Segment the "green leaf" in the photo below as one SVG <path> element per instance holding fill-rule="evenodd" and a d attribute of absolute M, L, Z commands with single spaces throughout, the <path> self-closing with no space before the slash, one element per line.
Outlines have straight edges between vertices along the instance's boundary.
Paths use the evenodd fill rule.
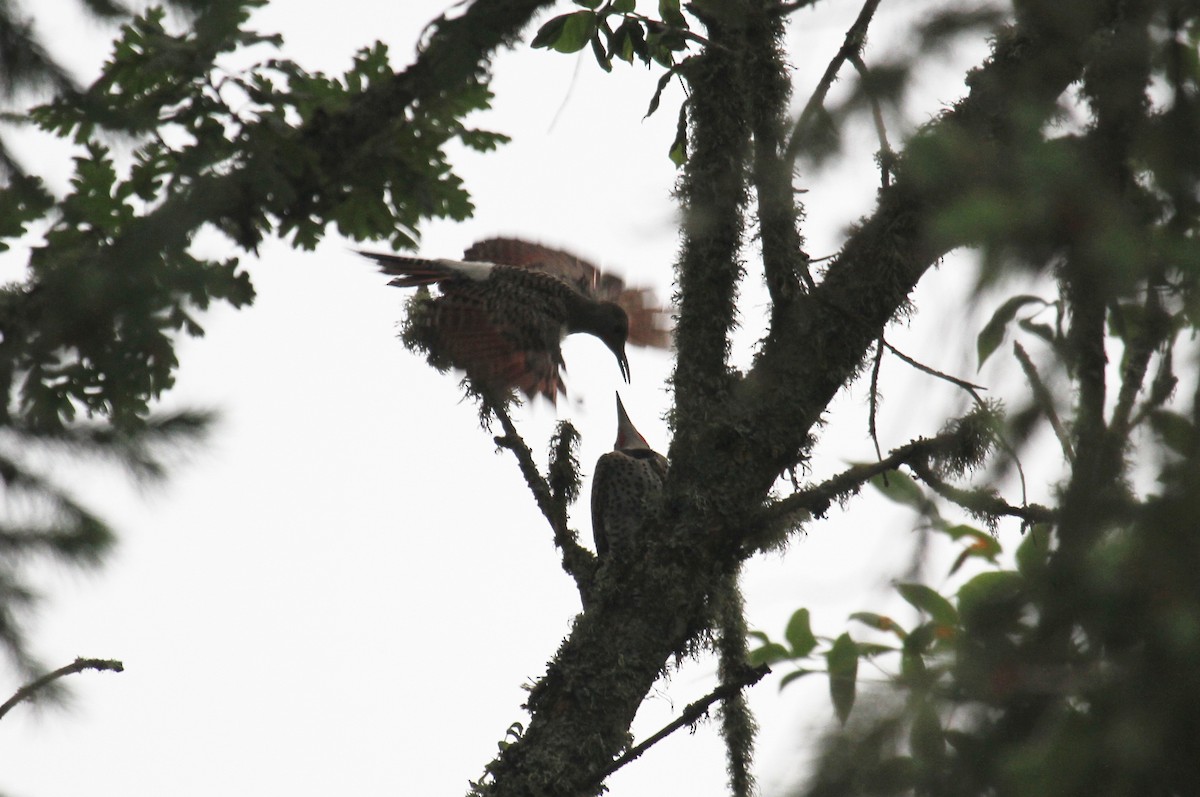
<path fill-rule="evenodd" d="M 930 620 L 915 627 L 904 641 L 904 648 L 916 651 L 925 652 L 931 649 L 941 642 L 953 639 L 956 633 L 956 627 L 940 623 L 935 620 Z"/>
<path fill-rule="evenodd" d="M 962 586 L 958 593 L 958 612 L 964 627 L 970 629 L 1009 630 L 1020 620 L 1026 592 L 1026 580 L 1020 573 L 1013 571 L 993 571 L 978 575 Z"/>
<path fill-rule="evenodd" d="M 575 4 L 594 11 L 601 4 L 602 0 L 574 0 Z"/>
<path fill-rule="evenodd" d="M 905 629 L 897 623 L 890 617 L 870 612 L 857 612 L 849 616 L 850 620 L 856 621 L 878 630 L 893 633 L 902 639 L 907 635 Z"/>
<path fill-rule="evenodd" d="M 598 63 L 605 72 L 612 72 L 612 63 L 598 34 L 594 34 L 591 39 L 591 44 L 594 55 Z"/>
<path fill-rule="evenodd" d="M 830 692 L 835 711 L 841 723 L 845 723 L 854 704 L 856 693 L 856 682 L 859 653 L 858 646 L 848 634 L 844 633 L 835 640 L 832 647 L 826 654 L 830 683 Z"/>
<path fill-rule="evenodd" d="M 633 13 L 636 8 L 636 0 L 614 0 L 612 8 L 615 13 L 623 14 L 628 13 Z"/>
<path fill-rule="evenodd" d="M 659 16 L 669 27 L 684 29 L 688 28 L 686 20 L 680 10 L 680 4 L 679 0 L 659 0 Z"/>
<path fill-rule="evenodd" d="M 1059 342 L 1056 337 L 1055 330 L 1051 325 L 1035 322 L 1030 319 L 1020 319 L 1018 322 L 1018 327 L 1027 332 L 1040 338 L 1052 346 L 1057 347 Z"/>
<path fill-rule="evenodd" d="M 1156 432 L 1166 446 L 1176 453 L 1185 456 L 1190 456 L 1194 450 L 1196 435 L 1195 427 L 1189 419 L 1177 413 L 1161 409 L 1156 409 L 1150 413 L 1148 418 L 1152 429 Z"/>
<path fill-rule="evenodd" d="M 749 651 L 748 656 L 750 663 L 755 666 L 763 664 L 771 664 L 792 658 L 791 654 L 787 647 L 781 644 L 772 642 Z"/>
<path fill-rule="evenodd" d="M 930 703 L 926 702 L 920 706 L 914 719 L 910 735 L 910 743 L 914 761 L 923 769 L 936 767 L 945 755 L 945 741 L 939 718 L 935 709 Z"/>
<path fill-rule="evenodd" d="M 921 487 L 908 475 L 899 471 L 892 471 L 885 474 L 878 474 L 870 479 L 870 483 L 887 498 L 894 502 L 911 507 L 919 512 L 926 512 L 932 505 L 925 495 Z"/>
<path fill-rule="evenodd" d="M 1032 303 L 1038 303 L 1045 306 L 1049 303 L 1039 297 L 1028 295 L 1019 295 L 1009 299 L 1000 306 L 978 336 L 977 341 L 978 368 L 982 368 L 984 363 L 1003 341 L 1006 328 L 1021 308 Z"/>
<path fill-rule="evenodd" d="M 958 621 L 958 614 L 951 602 L 934 590 L 926 585 L 914 583 L 903 583 L 896 586 L 897 590 L 906 601 L 919 610 L 926 613 L 936 622 L 943 625 L 952 626 L 956 625 Z"/>
<path fill-rule="evenodd" d="M 856 646 L 860 658 L 868 659 L 877 656 L 895 652 L 899 649 L 896 646 L 873 643 L 857 642 Z"/>
<path fill-rule="evenodd" d="M 687 118 L 686 114 L 687 102 L 681 103 L 677 125 L 676 135 L 669 151 L 669 157 L 676 166 L 682 166 L 687 160 Z"/>
<path fill-rule="evenodd" d="M 1027 578 L 1033 579 L 1043 574 L 1048 563 L 1050 552 L 1050 526 L 1046 524 L 1035 524 L 1027 533 L 1015 552 L 1015 558 L 1018 571 Z"/>
<path fill-rule="evenodd" d="M 595 33 L 597 26 L 595 13 L 588 11 L 580 11 L 568 15 L 560 35 L 550 46 L 555 50 L 562 53 L 575 53 L 587 46 Z"/>
<path fill-rule="evenodd" d="M 785 637 L 791 647 L 793 657 L 802 658 L 808 655 L 817 645 L 817 641 L 811 630 L 809 609 L 801 608 L 794 612 L 787 625 L 785 632 Z"/>
<path fill-rule="evenodd" d="M 563 53 L 574 53 L 587 46 L 595 33 L 597 25 L 595 12 L 584 10 L 553 18 L 540 28 L 531 45 L 535 48 L 550 48 Z"/>
<path fill-rule="evenodd" d="M 800 669 L 788 673 L 783 676 L 780 681 L 779 688 L 782 692 L 782 689 L 794 681 L 807 675 L 812 674 L 817 671 L 806 669 Z"/>
<path fill-rule="evenodd" d="M 663 91 L 675 75 L 675 69 L 669 69 L 661 76 L 657 82 L 656 89 L 653 95 L 646 113 L 643 118 L 647 118 L 651 115 L 658 109 Z"/>

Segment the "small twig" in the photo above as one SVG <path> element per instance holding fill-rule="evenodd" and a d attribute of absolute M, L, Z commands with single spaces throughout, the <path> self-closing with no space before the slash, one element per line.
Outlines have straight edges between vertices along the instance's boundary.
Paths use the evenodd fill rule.
<path fill-rule="evenodd" d="M 1136 399 L 1142 388 L 1153 353 L 1171 332 L 1170 320 L 1163 308 L 1154 283 L 1147 284 L 1147 294 L 1143 309 L 1144 320 L 1139 335 L 1126 344 L 1125 367 L 1121 374 L 1121 384 L 1116 405 L 1113 411 L 1109 432 L 1123 444 L 1133 426 L 1131 419 Z"/>
<path fill-rule="evenodd" d="M 936 475 L 924 462 L 907 463 L 916 476 L 941 497 L 971 512 L 990 517 L 1009 516 L 1019 518 L 1027 524 L 1055 522 L 1059 514 L 1050 508 L 1036 504 L 1030 504 L 1018 507 L 1009 504 L 994 494 L 985 490 L 959 488 L 949 484 Z"/>
<path fill-rule="evenodd" d="M 9 711 L 22 702 L 28 700 L 38 691 L 54 681 L 66 676 L 90 669 L 104 671 L 122 672 L 124 668 L 122 662 L 115 660 L 108 660 L 77 658 L 74 662 L 40 677 L 22 687 L 0 707 L 0 718 L 6 715 Z"/>
<path fill-rule="evenodd" d="M 857 18 L 846 34 L 843 45 L 828 66 L 817 87 L 802 111 L 795 125 L 786 152 L 788 162 L 794 163 L 799 154 L 804 142 L 804 134 L 809 128 L 818 110 L 823 107 L 826 97 L 842 66 L 848 59 L 859 54 L 865 42 L 866 33 L 872 18 L 881 0 L 866 0 Z"/>
<path fill-rule="evenodd" d="M 870 89 L 869 78 L 869 71 L 861 57 L 860 53 L 855 52 L 848 58 L 863 80 L 864 92 L 868 98 L 871 107 L 873 119 L 879 141 L 880 149 L 881 187 L 885 189 L 890 186 L 891 166 L 895 159 L 895 155 L 890 145 L 887 134 L 886 125 L 878 99 Z"/>
<path fill-rule="evenodd" d="M 884 346 L 899 358 L 913 367 L 925 373 L 948 382 L 970 393 L 978 405 L 985 403 L 977 391 L 986 390 L 986 387 L 972 383 L 957 377 L 952 376 L 924 364 L 903 353 L 891 344 L 883 340 Z"/>
<path fill-rule="evenodd" d="M 594 780 L 593 786 L 598 787 L 605 779 L 625 765 L 638 758 L 654 745 L 679 729 L 693 724 L 703 717 L 710 707 L 718 701 L 731 698 L 745 688 L 755 684 L 772 671 L 766 663 L 751 668 L 747 668 L 738 679 L 723 683 L 703 698 L 686 706 L 679 717 L 639 744 L 632 748 L 605 768 Z"/>
<path fill-rule="evenodd" d="M 1045 384 L 1041 379 L 1036 367 L 1027 353 L 1019 343 L 1014 341 L 1014 354 L 1026 376 L 1030 384 L 1035 401 L 1046 415 L 1068 461 L 1073 463 L 1075 456 L 1072 443 L 1066 430 L 1054 407 L 1053 397 Z"/>
<path fill-rule="evenodd" d="M 977 407 L 985 410 L 987 405 L 978 392 L 987 388 L 966 381 L 934 369 L 919 362 L 908 356 L 885 341 L 885 345 L 900 359 L 921 371 L 944 380 L 961 388 L 971 396 Z M 1011 458 L 1017 469 L 1020 483 L 1023 506 L 1028 504 L 1027 484 L 1023 466 L 1015 449 L 1000 430 L 996 430 L 996 438 L 1000 446 Z"/>
<path fill-rule="evenodd" d="M 878 386 L 885 341 L 882 335 L 876 340 L 876 349 L 869 389 L 869 433 L 874 445 L 877 460 L 883 460 L 877 432 Z"/>

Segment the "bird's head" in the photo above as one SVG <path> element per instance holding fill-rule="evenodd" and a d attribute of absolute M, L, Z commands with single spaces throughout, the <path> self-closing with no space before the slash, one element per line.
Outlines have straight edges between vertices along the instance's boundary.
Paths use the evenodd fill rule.
<path fill-rule="evenodd" d="M 600 305 L 598 316 L 598 326 L 595 333 L 613 353 L 617 359 L 622 376 L 626 382 L 630 382 L 630 369 L 626 354 L 625 347 L 629 332 L 629 320 L 625 312 L 619 305 L 609 302 L 605 302 Z"/>

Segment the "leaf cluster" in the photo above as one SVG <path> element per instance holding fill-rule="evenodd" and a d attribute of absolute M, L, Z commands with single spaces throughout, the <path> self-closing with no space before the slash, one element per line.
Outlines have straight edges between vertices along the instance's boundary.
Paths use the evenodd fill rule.
<path fill-rule="evenodd" d="M 124 23 L 98 78 L 86 88 L 73 85 L 5 4 L 0 10 L 0 25 L 10 34 L 0 68 L 5 100 L 17 101 L 19 90 L 50 86 L 54 94 L 40 105 L 4 117 L 71 142 L 74 168 L 67 190 L 58 197 L 3 150 L 4 184 L 0 186 L 0 250 L 33 243 L 24 278 L 0 288 L 0 466 L 7 499 L 39 506 L 37 517 L 0 521 L 7 547 L 0 605 L 0 642 L 26 671 L 34 668 L 18 620 L 35 596 L 22 580 L 23 566 L 35 555 L 78 564 L 94 563 L 111 544 L 112 531 L 26 455 L 41 450 L 87 450 L 92 459 L 118 462 L 138 476 L 161 476 L 166 467 L 160 455 L 195 436 L 205 417 L 193 412 L 194 425 L 152 416 L 153 405 L 175 382 L 179 338 L 203 335 L 202 313 L 216 303 L 242 308 L 254 300 L 253 286 L 237 258 L 213 259 L 193 245 L 201 229 L 216 230 L 243 251 L 252 251 L 269 235 L 288 236 L 296 247 L 312 248 L 331 226 L 352 239 L 381 238 L 412 247 L 418 222 L 433 217 L 466 218 L 471 203 L 445 152 L 451 142 L 486 151 L 505 137 L 468 127 L 462 119 L 489 103 L 484 54 L 455 44 L 487 27 L 491 37 L 503 37 L 503 27 L 469 15 L 446 24 L 424 55 L 442 68 L 419 64 L 397 73 L 382 43 L 362 49 L 341 76 L 312 72 L 275 54 L 283 39 L 247 28 L 251 14 L 267 0 L 223 0 L 174 3 L 187 13 L 182 20 L 153 5 L 135 17 L 118 4 L 89 0 L 89 8 Z"/>

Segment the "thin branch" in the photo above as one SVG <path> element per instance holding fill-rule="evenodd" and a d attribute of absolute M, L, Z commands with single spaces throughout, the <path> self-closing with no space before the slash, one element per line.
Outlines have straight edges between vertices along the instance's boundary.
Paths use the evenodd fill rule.
<path fill-rule="evenodd" d="M 978 405 L 985 403 L 977 391 L 986 390 L 986 387 L 972 383 L 957 377 L 952 376 L 919 362 L 899 350 L 884 339 L 883 345 L 899 358 L 913 367 L 925 373 L 948 382 L 970 393 Z"/>
<path fill-rule="evenodd" d="M 1122 446 L 1133 425 L 1131 419 L 1136 398 L 1142 389 L 1152 354 L 1172 330 L 1170 321 L 1162 307 L 1156 284 L 1152 281 L 1147 287 L 1147 294 L 1143 309 L 1143 322 L 1136 337 L 1126 344 L 1125 366 L 1121 374 L 1121 385 L 1116 406 L 1113 411 L 1110 432 Z"/>
<path fill-rule="evenodd" d="M 122 662 L 115 660 L 108 660 L 77 658 L 74 662 L 47 674 L 23 686 L 0 707 L 0 718 L 4 717 L 9 711 L 19 704 L 31 698 L 36 692 L 62 677 L 90 669 L 104 671 L 122 672 L 124 668 Z"/>
<path fill-rule="evenodd" d="M 982 409 L 986 409 L 986 403 L 980 395 L 978 391 L 987 389 L 937 370 L 923 364 L 906 355 L 885 341 L 885 345 L 898 357 L 915 368 L 930 375 L 944 380 L 959 387 L 970 394 L 976 405 Z M 996 429 L 996 438 L 1000 446 L 1011 458 L 1017 469 L 1020 483 L 1023 506 L 1028 504 L 1028 498 L 1026 478 L 1022 463 L 1016 450 L 999 429 Z"/>
<path fill-rule="evenodd" d="M 879 161 L 881 172 L 881 187 L 885 189 L 891 185 L 891 168 L 897 158 L 890 145 L 880 103 L 874 93 L 870 90 L 869 71 L 859 53 L 855 52 L 849 59 L 856 70 L 863 79 L 864 92 L 868 98 L 871 107 L 873 119 L 880 147 Z"/>
<path fill-rule="evenodd" d="M 762 43 L 757 47 L 747 51 L 743 67 L 748 90 L 755 100 L 750 106 L 753 147 L 752 180 L 758 206 L 759 235 L 762 245 L 764 274 L 772 302 L 771 313 L 774 322 L 789 311 L 802 290 L 797 278 L 810 293 L 815 289 L 802 239 L 797 228 L 797 219 L 802 216 L 793 186 L 792 160 L 786 159 L 784 152 L 791 87 L 783 61 L 784 21 L 766 8 L 767 2 L 754 3 L 746 19 L 749 37 Z"/>
<path fill-rule="evenodd" d="M 837 498 L 854 492 L 874 477 L 896 469 L 901 465 L 924 461 L 939 450 L 957 439 L 957 435 L 953 433 L 944 433 L 935 437 L 916 440 L 895 450 L 887 457 L 875 463 L 856 465 L 814 487 L 798 492 L 767 506 L 758 519 L 760 527 L 770 530 L 801 512 L 820 516 Z M 758 547 L 751 540 L 750 547 Z"/>
<path fill-rule="evenodd" d="M 579 544 L 574 533 L 568 528 L 566 510 L 558 511 L 551 487 L 534 462 L 532 452 L 518 432 L 503 403 L 483 397 L 485 410 L 490 410 L 500 422 L 505 434 L 494 438 L 496 445 L 512 451 L 518 462 L 519 468 L 541 511 L 549 523 L 554 534 L 555 545 L 562 551 L 562 567 L 575 581 L 583 602 L 589 602 L 595 566 L 595 557 Z"/>
<path fill-rule="evenodd" d="M 1049 390 L 1041 379 L 1034 363 L 1019 342 L 1014 341 L 1014 354 L 1021 366 L 1029 382 L 1035 401 L 1045 414 L 1062 448 L 1064 455 L 1069 462 L 1074 462 L 1075 456 L 1072 443 L 1064 425 L 1056 412 L 1052 396 Z"/>
<path fill-rule="evenodd" d="M 848 60 L 859 55 L 865 42 L 867 30 L 874 14 L 881 0 L 866 0 L 857 18 L 846 34 L 843 45 L 828 66 L 817 87 L 796 122 L 786 153 L 788 162 L 794 163 L 804 143 L 806 132 L 810 127 L 819 109 L 823 108 L 826 97 L 843 64 Z"/>
<path fill-rule="evenodd" d="M 503 404 L 488 400 L 487 407 L 501 423 L 505 434 L 494 438 L 496 445 L 512 451 L 518 460 L 519 468 L 541 511 L 552 528 L 557 531 L 556 516 L 550 487 L 534 462 L 532 452 L 518 432 Z"/>
<path fill-rule="evenodd" d="M 924 482 L 940 496 L 972 513 L 990 517 L 1010 516 L 1019 518 L 1027 524 L 1054 522 L 1059 517 L 1056 510 L 1037 504 L 1030 504 L 1018 507 L 1007 503 L 994 493 L 984 490 L 959 488 L 949 484 L 935 474 L 926 462 L 917 462 L 907 463 L 919 479 Z"/>
<path fill-rule="evenodd" d="M 651 747 L 679 729 L 692 725 L 704 716 L 710 707 L 718 701 L 729 699 L 744 689 L 755 684 L 772 671 L 766 663 L 746 669 L 738 679 L 723 683 L 703 698 L 686 706 L 679 717 L 614 761 L 599 774 L 593 782 L 593 789 L 599 787 L 607 777 L 642 755 Z"/>
<path fill-rule="evenodd" d="M 869 392 L 869 433 L 874 445 L 877 460 L 882 460 L 882 454 L 877 432 L 878 386 L 885 341 L 881 334 L 876 343 L 876 350 L 872 370 Z"/>

